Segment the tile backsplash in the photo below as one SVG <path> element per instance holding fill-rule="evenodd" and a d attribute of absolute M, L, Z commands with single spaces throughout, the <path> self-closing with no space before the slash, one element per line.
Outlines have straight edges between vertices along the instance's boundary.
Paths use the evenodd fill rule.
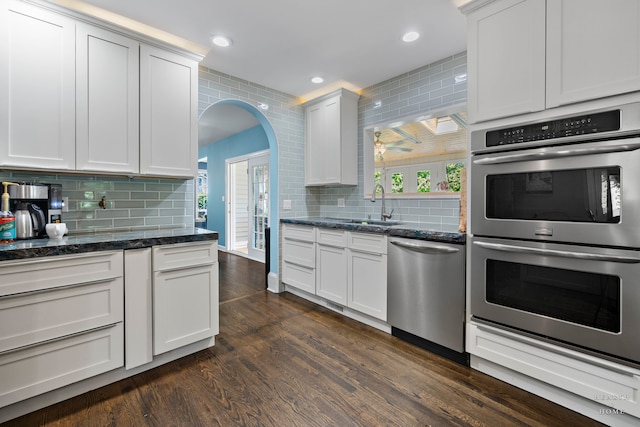
<path fill-rule="evenodd" d="M 62 217 L 70 232 L 126 231 L 191 226 L 194 222 L 194 180 L 181 180 L 95 176 L 0 171 L 0 181 L 54 183 L 62 184 L 62 195 L 68 198 L 68 212 L 63 212 Z M 106 197 L 106 208 L 102 209 L 99 205 L 102 196 Z"/>

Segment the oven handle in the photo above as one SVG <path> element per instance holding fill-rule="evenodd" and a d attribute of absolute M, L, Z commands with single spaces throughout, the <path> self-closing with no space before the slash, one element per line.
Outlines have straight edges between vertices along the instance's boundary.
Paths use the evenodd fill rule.
<path fill-rule="evenodd" d="M 552 151 L 539 151 L 535 153 L 522 153 L 498 155 L 473 160 L 473 164 L 484 165 L 534 160 L 541 160 L 557 158 L 574 157 L 572 156 L 632 151 L 640 148 L 640 142 L 631 143 L 626 142 L 603 146 L 589 147 L 585 147 L 569 149 L 562 147 L 557 148 Z"/>
<path fill-rule="evenodd" d="M 543 255 L 593 261 L 602 261 L 631 264 L 640 263 L 640 258 L 630 257 L 626 256 L 606 255 L 585 253 L 547 249 L 532 248 L 512 245 L 474 241 L 473 244 L 483 248 L 499 251 L 538 255 Z"/>

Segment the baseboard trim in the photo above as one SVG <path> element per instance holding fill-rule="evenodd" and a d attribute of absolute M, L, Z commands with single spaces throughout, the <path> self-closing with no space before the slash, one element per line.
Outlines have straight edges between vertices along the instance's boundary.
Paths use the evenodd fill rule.
<path fill-rule="evenodd" d="M 280 283 L 278 274 L 270 271 L 267 277 L 267 290 L 273 293 L 280 293 L 284 291 L 284 288 Z"/>

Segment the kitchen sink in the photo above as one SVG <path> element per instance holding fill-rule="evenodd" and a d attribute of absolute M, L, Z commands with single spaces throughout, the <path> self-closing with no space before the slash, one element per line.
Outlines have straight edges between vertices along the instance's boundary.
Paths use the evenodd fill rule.
<path fill-rule="evenodd" d="M 392 226 L 401 224 L 403 222 L 397 221 L 384 221 L 380 220 L 360 219 L 351 219 L 344 221 L 346 222 L 356 224 L 366 225 L 387 226 Z"/>

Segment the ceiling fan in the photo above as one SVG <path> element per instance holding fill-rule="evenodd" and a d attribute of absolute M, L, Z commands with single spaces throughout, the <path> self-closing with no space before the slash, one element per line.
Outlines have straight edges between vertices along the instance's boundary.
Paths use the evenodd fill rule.
<path fill-rule="evenodd" d="M 413 150 L 410 148 L 398 147 L 406 141 L 400 141 L 388 143 L 384 143 L 379 139 L 381 135 L 381 131 L 375 131 L 374 134 L 375 138 L 374 143 L 374 150 L 376 158 L 381 161 L 383 160 L 383 155 L 386 150 L 407 152 L 411 152 Z"/>

